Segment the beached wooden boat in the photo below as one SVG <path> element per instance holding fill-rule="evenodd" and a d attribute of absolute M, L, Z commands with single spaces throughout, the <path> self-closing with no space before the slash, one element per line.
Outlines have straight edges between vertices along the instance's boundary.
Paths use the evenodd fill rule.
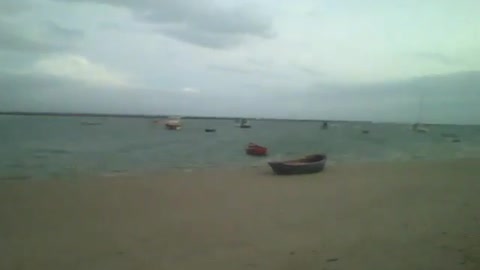
<path fill-rule="evenodd" d="M 327 156 L 323 154 L 318 154 L 314 155 L 310 155 L 300 159 L 286 161 L 282 161 L 270 162 L 268 163 L 272 169 L 276 174 L 283 175 L 304 174 L 317 173 L 323 170 L 326 164 Z"/>
<path fill-rule="evenodd" d="M 246 148 L 245 150 L 247 155 L 258 156 L 266 156 L 268 152 L 268 148 L 252 143 L 249 143 Z"/>

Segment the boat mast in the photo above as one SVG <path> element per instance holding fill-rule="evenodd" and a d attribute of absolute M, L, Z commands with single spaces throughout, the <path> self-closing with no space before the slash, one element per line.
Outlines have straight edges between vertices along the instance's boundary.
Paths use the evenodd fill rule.
<path fill-rule="evenodd" d="M 420 94 L 419 104 L 417 118 L 417 123 L 419 124 L 423 122 L 423 109 L 424 99 L 424 95 L 423 90 Z"/>

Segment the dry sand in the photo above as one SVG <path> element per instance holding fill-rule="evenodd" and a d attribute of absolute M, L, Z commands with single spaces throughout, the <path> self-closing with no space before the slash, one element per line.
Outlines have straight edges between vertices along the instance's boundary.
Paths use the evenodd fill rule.
<path fill-rule="evenodd" d="M 422 269 L 480 269 L 480 160 L 463 160 L 459 161 L 382 164 L 334 165 L 321 174 L 304 176 L 282 177 L 272 175 L 268 168 L 209 170 L 186 172 L 172 172 L 147 176 L 124 176 L 78 181 L 23 181 L 0 182 L 0 269 L 64 270 L 181 269 L 290 269 L 294 270 L 309 269 L 386 269 Z"/>

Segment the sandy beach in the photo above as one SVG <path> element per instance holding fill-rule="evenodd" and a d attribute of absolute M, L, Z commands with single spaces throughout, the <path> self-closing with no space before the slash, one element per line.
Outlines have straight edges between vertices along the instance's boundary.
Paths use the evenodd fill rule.
<path fill-rule="evenodd" d="M 325 172 L 313 175 L 283 177 L 272 175 L 268 167 L 237 169 L 210 169 L 138 175 L 124 175 L 67 181 L 0 181 L 0 270 L 23 270 L 170 269 L 296 269 L 370 269 L 436 269 L 480 269 L 480 160 L 457 160 L 457 161 L 347 164 L 328 166 Z"/>

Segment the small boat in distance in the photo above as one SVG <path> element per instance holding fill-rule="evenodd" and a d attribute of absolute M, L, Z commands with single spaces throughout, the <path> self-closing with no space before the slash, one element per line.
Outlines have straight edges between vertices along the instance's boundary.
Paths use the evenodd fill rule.
<path fill-rule="evenodd" d="M 269 165 L 272 169 L 275 174 L 282 175 L 306 174 L 317 173 L 324 170 L 327 158 L 326 154 L 317 154 L 313 155 L 310 155 L 300 159 L 284 161 L 268 162 Z"/>
<path fill-rule="evenodd" d="M 267 148 L 253 143 L 249 143 L 246 148 L 245 151 L 247 155 L 258 156 L 266 156 L 268 151 L 268 149 Z"/>
<path fill-rule="evenodd" d="M 429 130 L 426 126 L 419 123 L 416 123 L 412 125 L 412 130 L 419 133 L 427 133 Z"/>
<path fill-rule="evenodd" d="M 182 126 L 181 122 L 180 117 L 170 117 L 165 123 L 165 127 L 169 130 L 180 130 Z"/>
<path fill-rule="evenodd" d="M 205 132 L 210 133 L 216 132 L 216 129 L 208 128 L 207 129 L 206 127 Z"/>
<path fill-rule="evenodd" d="M 419 133 L 426 133 L 430 130 L 423 124 L 422 125 L 423 110 L 424 98 L 423 93 L 420 97 L 419 102 L 417 116 L 417 122 L 412 125 L 412 130 Z"/>
<path fill-rule="evenodd" d="M 241 119 L 239 122 L 238 126 L 241 128 L 251 128 L 251 126 L 248 120 L 246 119 Z"/>

